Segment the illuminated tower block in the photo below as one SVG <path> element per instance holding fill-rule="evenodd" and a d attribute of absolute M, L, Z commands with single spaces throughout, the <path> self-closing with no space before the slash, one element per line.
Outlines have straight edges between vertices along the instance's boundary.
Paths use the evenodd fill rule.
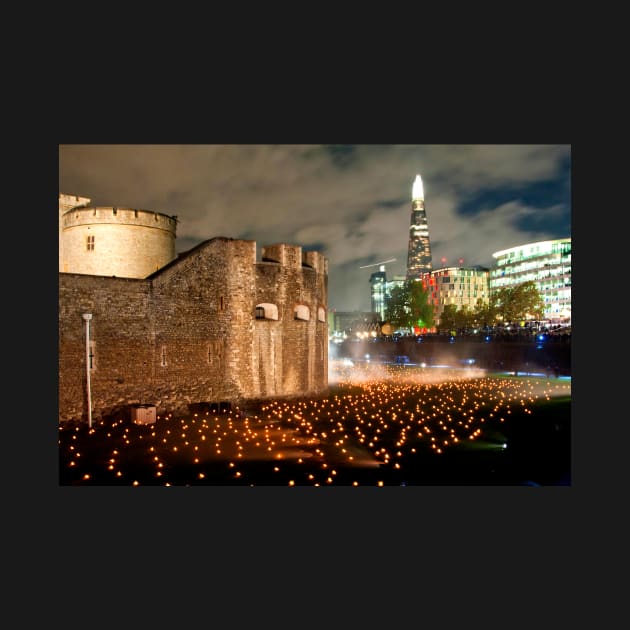
<path fill-rule="evenodd" d="M 387 282 L 386 278 L 385 265 L 380 265 L 378 272 L 372 273 L 370 277 L 371 295 L 371 311 L 378 314 L 381 321 L 385 319 L 386 293 Z"/>
<path fill-rule="evenodd" d="M 419 174 L 415 178 L 412 189 L 412 203 L 407 264 L 407 279 L 420 279 L 424 273 L 432 272 L 432 262 L 428 224 L 424 204 L 424 196 L 422 180 Z"/>

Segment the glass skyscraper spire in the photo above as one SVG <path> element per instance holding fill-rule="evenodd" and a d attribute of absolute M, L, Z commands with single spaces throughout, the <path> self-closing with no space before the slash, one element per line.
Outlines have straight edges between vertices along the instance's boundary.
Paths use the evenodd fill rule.
<path fill-rule="evenodd" d="M 412 189 L 412 202 L 406 279 L 420 279 L 424 273 L 432 272 L 432 260 L 428 224 L 424 204 L 424 194 L 421 176 L 417 174 Z"/>

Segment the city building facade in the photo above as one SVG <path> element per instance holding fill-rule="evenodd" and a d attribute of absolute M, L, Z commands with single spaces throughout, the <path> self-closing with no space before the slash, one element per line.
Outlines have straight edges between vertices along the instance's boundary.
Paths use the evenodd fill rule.
<path fill-rule="evenodd" d="M 489 275 L 489 291 L 493 293 L 502 288 L 516 285 L 528 281 L 533 281 L 544 302 L 544 318 L 555 324 L 571 324 L 571 237 L 528 243 L 493 253 L 496 262 Z"/>
<path fill-rule="evenodd" d="M 331 310 L 328 314 L 328 321 L 329 341 L 340 342 L 348 338 L 357 337 L 357 333 L 376 333 L 380 332 L 379 316 L 376 312 L 350 311 L 341 311 Z"/>
<path fill-rule="evenodd" d="M 473 310 L 481 299 L 482 304 L 487 305 L 489 301 L 489 269 L 481 266 L 468 266 L 466 267 L 448 267 L 437 269 L 423 276 L 423 285 L 429 292 L 429 300 L 433 307 L 435 324 L 438 325 L 445 306 L 454 305 L 458 310 L 464 307 Z"/>
<path fill-rule="evenodd" d="M 377 314 L 380 320 L 383 321 L 385 317 L 385 313 L 387 293 L 387 283 L 385 266 L 381 265 L 378 272 L 372 273 L 370 277 L 370 297 L 371 311 Z"/>

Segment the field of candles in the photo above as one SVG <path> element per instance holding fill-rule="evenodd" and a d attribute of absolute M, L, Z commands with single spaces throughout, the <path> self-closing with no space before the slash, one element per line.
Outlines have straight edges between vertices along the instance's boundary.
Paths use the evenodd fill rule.
<path fill-rule="evenodd" d="M 359 487 L 508 485 L 529 486 L 571 485 L 571 379 L 528 374 L 486 373 L 482 370 L 388 365 L 351 365 L 338 362 L 331 365 L 330 394 L 323 398 L 268 401 L 246 411 L 236 407 L 227 412 L 158 416 L 154 424 L 142 425 L 116 418 L 94 422 L 90 429 L 85 423 L 59 425 L 59 484 L 63 486 L 272 486 L 300 487 L 351 486 Z"/>

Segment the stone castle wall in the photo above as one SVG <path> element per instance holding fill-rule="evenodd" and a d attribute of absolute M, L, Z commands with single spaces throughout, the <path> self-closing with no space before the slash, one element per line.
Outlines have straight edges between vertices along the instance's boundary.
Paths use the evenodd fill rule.
<path fill-rule="evenodd" d="M 63 273 L 59 273 L 59 421 L 87 418 L 86 327 L 81 314 L 91 313 L 90 329 L 91 355 L 90 385 L 93 417 L 112 414 L 133 404 L 155 404 L 159 413 L 187 413 L 194 404 L 227 402 L 239 405 L 247 400 L 323 394 L 327 391 L 327 260 L 316 252 L 302 252 L 300 247 L 281 244 L 263 249 L 263 262 L 256 262 L 256 244 L 252 241 L 217 238 L 204 242 L 143 280 Z M 261 319 L 258 304 L 267 304 L 267 313 L 277 318 Z"/>
<path fill-rule="evenodd" d="M 260 397 L 315 394 L 321 390 L 321 383 L 327 383 L 328 367 L 328 331 L 326 318 L 327 304 L 327 261 L 316 252 L 303 252 L 299 246 L 276 245 L 263 248 L 262 253 L 263 262 L 258 263 L 256 270 L 256 304 L 272 304 L 278 307 L 277 320 L 267 318 L 255 320 L 254 351 L 258 364 L 254 367 L 258 377 L 258 386 Z"/>

